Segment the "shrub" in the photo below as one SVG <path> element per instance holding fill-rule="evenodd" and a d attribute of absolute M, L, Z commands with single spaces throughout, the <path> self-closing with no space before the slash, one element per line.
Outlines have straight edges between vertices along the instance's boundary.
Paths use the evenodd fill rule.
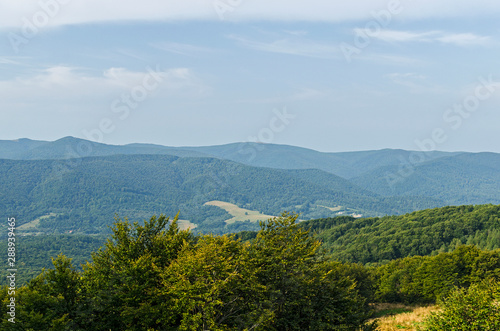
<path fill-rule="evenodd" d="M 441 308 L 440 312 L 432 314 L 426 321 L 427 331 L 453 330 L 476 331 L 493 331 L 500 330 L 500 324 L 499 283 L 483 283 L 473 285 L 468 288 L 456 288 L 445 300 L 440 300 L 439 304 Z"/>

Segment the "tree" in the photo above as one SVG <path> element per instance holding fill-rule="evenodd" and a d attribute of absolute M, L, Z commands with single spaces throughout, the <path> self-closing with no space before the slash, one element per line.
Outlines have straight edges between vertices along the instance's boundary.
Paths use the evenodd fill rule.
<path fill-rule="evenodd" d="M 54 269 L 46 270 L 32 280 L 25 286 L 18 289 L 16 295 L 16 324 L 11 323 L 4 319 L 0 322 L 1 330 L 49 330 L 53 331 L 70 330 L 78 330 L 82 328 L 78 323 L 79 306 L 80 302 L 81 277 L 72 265 L 71 260 L 63 255 L 59 255 L 56 259 L 52 259 Z M 6 304 L 7 296 L 3 296 L 3 303 Z"/>
<path fill-rule="evenodd" d="M 261 223 L 261 229 L 258 234 L 250 249 L 253 267 L 257 272 L 257 277 L 261 283 L 267 286 L 267 300 L 261 304 L 267 305 L 274 315 L 272 330 L 318 330 L 355 329 L 361 327 L 369 316 L 365 300 L 359 295 L 355 282 L 352 278 L 346 277 L 344 267 L 339 263 L 329 263 L 319 253 L 320 242 L 311 237 L 308 230 L 299 227 L 297 221 L 298 215 L 284 213 L 280 216 Z"/>
<path fill-rule="evenodd" d="M 440 312 L 432 314 L 426 321 L 427 331 L 453 330 L 470 331 L 495 331 L 500 329 L 500 307 L 497 302 L 500 298 L 499 291 L 500 290 L 499 283 L 484 283 L 471 285 L 469 288 L 456 288 L 445 300 L 440 300 L 439 304 L 442 310 Z"/>
<path fill-rule="evenodd" d="M 169 305 L 175 307 L 174 314 L 181 318 L 179 322 L 181 330 L 225 330 L 262 329 L 269 324 L 271 315 L 269 311 L 259 307 L 259 302 L 265 299 L 264 293 L 266 286 L 258 282 L 254 270 L 248 262 L 248 251 L 247 246 L 227 236 L 214 236 L 210 235 L 201 237 L 195 245 L 185 247 L 176 260 L 168 269 L 164 282 L 165 296 L 171 298 Z"/>
<path fill-rule="evenodd" d="M 142 226 L 136 222 L 132 225 L 126 220 L 117 219 L 112 229 L 113 233 L 112 238 L 107 240 L 105 247 L 92 255 L 93 261 L 84 267 L 83 278 L 86 294 L 90 302 L 91 312 L 88 318 L 89 329 L 97 330 L 140 330 L 161 328 L 165 316 L 169 316 L 170 311 L 161 310 L 167 308 L 163 303 L 169 298 L 162 297 L 163 277 L 165 270 L 186 245 L 190 245 L 193 241 L 193 235 L 188 231 L 181 231 L 177 225 L 178 215 L 171 221 L 162 214 L 159 218 L 153 217 Z"/>

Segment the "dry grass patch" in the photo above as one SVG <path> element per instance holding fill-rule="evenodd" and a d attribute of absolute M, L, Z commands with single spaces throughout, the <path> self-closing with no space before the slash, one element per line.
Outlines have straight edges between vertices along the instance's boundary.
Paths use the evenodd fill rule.
<path fill-rule="evenodd" d="M 35 229 L 39 224 L 41 220 L 56 216 L 58 215 L 54 213 L 50 213 L 50 214 L 43 216 L 32 221 L 24 224 L 17 227 L 17 230 L 26 231 Z"/>
<path fill-rule="evenodd" d="M 273 216 L 263 214 L 258 211 L 254 211 L 242 208 L 230 203 L 221 201 L 211 201 L 204 204 L 209 205 L 216 206 L 225 210 L 234 217 L 230 219 L 225 221 L 228 225 L 239 221 L 241 222 L 248 221 L 256 223 L 260 221 L 265 221 L 269 219 L 275 217 Z"/>
<path fill-rule="evenodd" d="M 333 212 L 337 212 L 341 210 L 342 210 L 343 207 L 341 206 L 334 207 L 330 207 L 322 205 L 316 205 L 319 207 L 325 208 Z"/>
<path fill-rule="evenodd" d="M 193 223 L 188 220 L 180 220 L 179 218 L 178 223 L 178 225 L 181 230 L 195 229 L 197 226 L 197 225 Z"/>
<path fill-rule="evenodd" d="M 429 315 L 429 314 L 438 310 L 438 306 L 408 306 L 401 304 L 375 304 L 374 307 L 377 314 L 384 315 L 375 319 L 378 321 L 378 326 L 377 330 L 382 331 L 392 331 L 409 330 L 413 331 L 424 330 L 424 321 Z"/>

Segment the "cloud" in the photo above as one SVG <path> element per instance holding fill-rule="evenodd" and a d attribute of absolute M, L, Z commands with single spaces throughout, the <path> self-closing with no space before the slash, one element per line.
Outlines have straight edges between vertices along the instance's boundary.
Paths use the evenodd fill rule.
<path fill-rule="evenodd" d="M 264 52 L 277 53 L 316 58 L 329 59 L 338 57 L 339 49 L 337 45 L 316 42 L 300 38 L 286 38 L 277 40 L 270 42 L 265 42 L 250 40 L 236 35 L 232 35 L 228 37 L 237 42 L 240 46 Z"/>
<path fill-rule="evenodd" d="M 426 62 L 417 58 L 390 54 L 385 54 L 374 53 L 370 54 L 364 55 L 359 56 L 360 61 L 361 60 L 379 63 L 386 65 L 411 66 L 422 66 L 427 64 Z"/>
<path fill-rule="evenodd" d="M 415 87 L 417 81 L 420 83 L 426 79 L 426 77 L 422 75 L 414 73 L 391 73 L 393 74 L 388 74 L 387 77 L 391 79 L 396 84 L 405 86 L 410 87 Z"/>
<path fill-rule="evenodd" d="M 329 96 L 332 92 L 325 90 L 321 90 L 313 88 L 307 87 L 302 87 L 297 89 L 289 94 L 282 96 L 278 97 L 262 98 L 242 99 L 238 101 L 242 103 L 259 104 L 267 104 L 286 103 L 302 101 L 308 101 L 315 100 Z"/>
<path fill-rule="evenodd" d="M 415 73 L 394 73 L 386 75 L 393 83 L 408 88 L 411 93 L 436 93 L 441 94 L 447 92 L 447 90 L 441 86 L 436 85 L 429 82 L 427 77 L 423 75 Z"/>
<path fill-rule="evenodd" d="M 0 28 L 20 28 L 26 20 L 33 23 L 38 20 L 44 26 L 54 26 L 103 22 L 130 21 L 197 20 L 219 20 L 223 19 L 231 21 L 266 20 L 277 21 L 315 21 L 336 22 L 371 19 L 374 11 L 387 10 L 390 2 L 386 0 L 355 0 L 347 1 L 333 0 L 329 1 L 321 0 L 230 0 L 143 0 L 139 3 L 135 0 L 48 0 L 34 1 L 0 0 Z M 493 0 L 460 1 L 454 0 L 422 0 L 418 1 L 394 0 L 400 4 L 401 12 L 394 18 L 405 20 L 411 19 L 492 16 L 500 14 L 500 2 Z"/>
<path fill-rule="evenodd" d="M 1 64 L 16 65 L 22 65 L 22 63 L 11 59 L 10 57 L 0 57 L 0 66 Z"/>
<path fill-rule="evenodd" d="M 437 42 L 447 44 L 452 44 L 458 46 L 472 46 L 476 45 L 485 46 L 491 42 L 491 38 L 488 36 L 482 36 L 471 33 L 448 33 L 440 31 L 417 32 L 388 30 L 381 30 L 376 32 L 372 32 L 366 29 L 355 29 L 354 31 L 356 35 L 364 34 L 369 36 L 372 38 L 392 43 L 411 42 L 428 42 L 426 43 Z"/>
<path fill-rule="evenodd" d="M 163 97 L 187 93 L 192 94 L 205 93 L 207 89 L 191 69 L 183 68 L 176 68 L 165 70 L 157 68 L 147 68 L 143 71 L 133 71 L 123 68 L 109 68 L 100 74 L 96 74 L 80 68 L 60 66 L 53 66 L 27 76 L 17 77 L 13 79 L 0 81 L 0 97 L 3 101 L 10 100 L 45 100 L 50 99 L 54 101 L 61 100 L 80 100 L 84 98 L 91 100 L 102 97 L 115 97 L 121 93 L 128 92 L 135 87 L 143 85 L 146 79 L 152 85 L 154 79 L 160 82 L 157 89 Z M 151 76 L 153 72 L 156 78 L 146 78 Z"/>
<path fill-rule="evenodd" d="M 150 45 L 164 51 L 181 55 L 190 56 L 194 56 L 198 54 L 202 54 L 211 53 L 215 52 L 215 50 L 210 48 L 193 45 L 180 43 L 168 42 L 158 43 Z"/>
<path fill-rule="evenodd" d="M 480 36 L 470 33 L 464 33 L 460 34 L 451 34 L 447 35 L 437 38 L 437 40 L 443 43 L 447 43 L 454 44 L 458 46 L 482 45 L 486 45 L 491 42 L 491 38 L 486 36 Z"/>
<path fill-rule="evenodd" d="M 433 31 L 421 33 L 417 33 L 405 31 L 386 30 L 382 30 L 378 32 L 373 33 L 366 29 L 355 29 L 355 34 L 366 34 L 373 38 L 381 40 L 387 42 L 431 42 L 433 36 L 440 32 Z"/>

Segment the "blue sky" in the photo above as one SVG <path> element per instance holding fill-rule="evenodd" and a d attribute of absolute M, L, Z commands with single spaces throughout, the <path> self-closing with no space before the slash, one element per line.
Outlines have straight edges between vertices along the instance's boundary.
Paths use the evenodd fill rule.
<path fill-rule="evenodd" d="M 176 146 L 209 145 L 250 141 L 295 145 L 328 152 L 397 148 L 416 150 L 479 151 L 500 152 L 500 26 L 498 22 L 500 5 L 499 1 L 355 0 L 351 1 L 301 0 L 182 0 L 113 1 L 109 0 L 48 0 L 32 1 L 0 0 L 0 139 L 9 140 L 25 137 L 40 140 L 55 140 L 68 135 L 114 144 L 140 142 Z"/>

